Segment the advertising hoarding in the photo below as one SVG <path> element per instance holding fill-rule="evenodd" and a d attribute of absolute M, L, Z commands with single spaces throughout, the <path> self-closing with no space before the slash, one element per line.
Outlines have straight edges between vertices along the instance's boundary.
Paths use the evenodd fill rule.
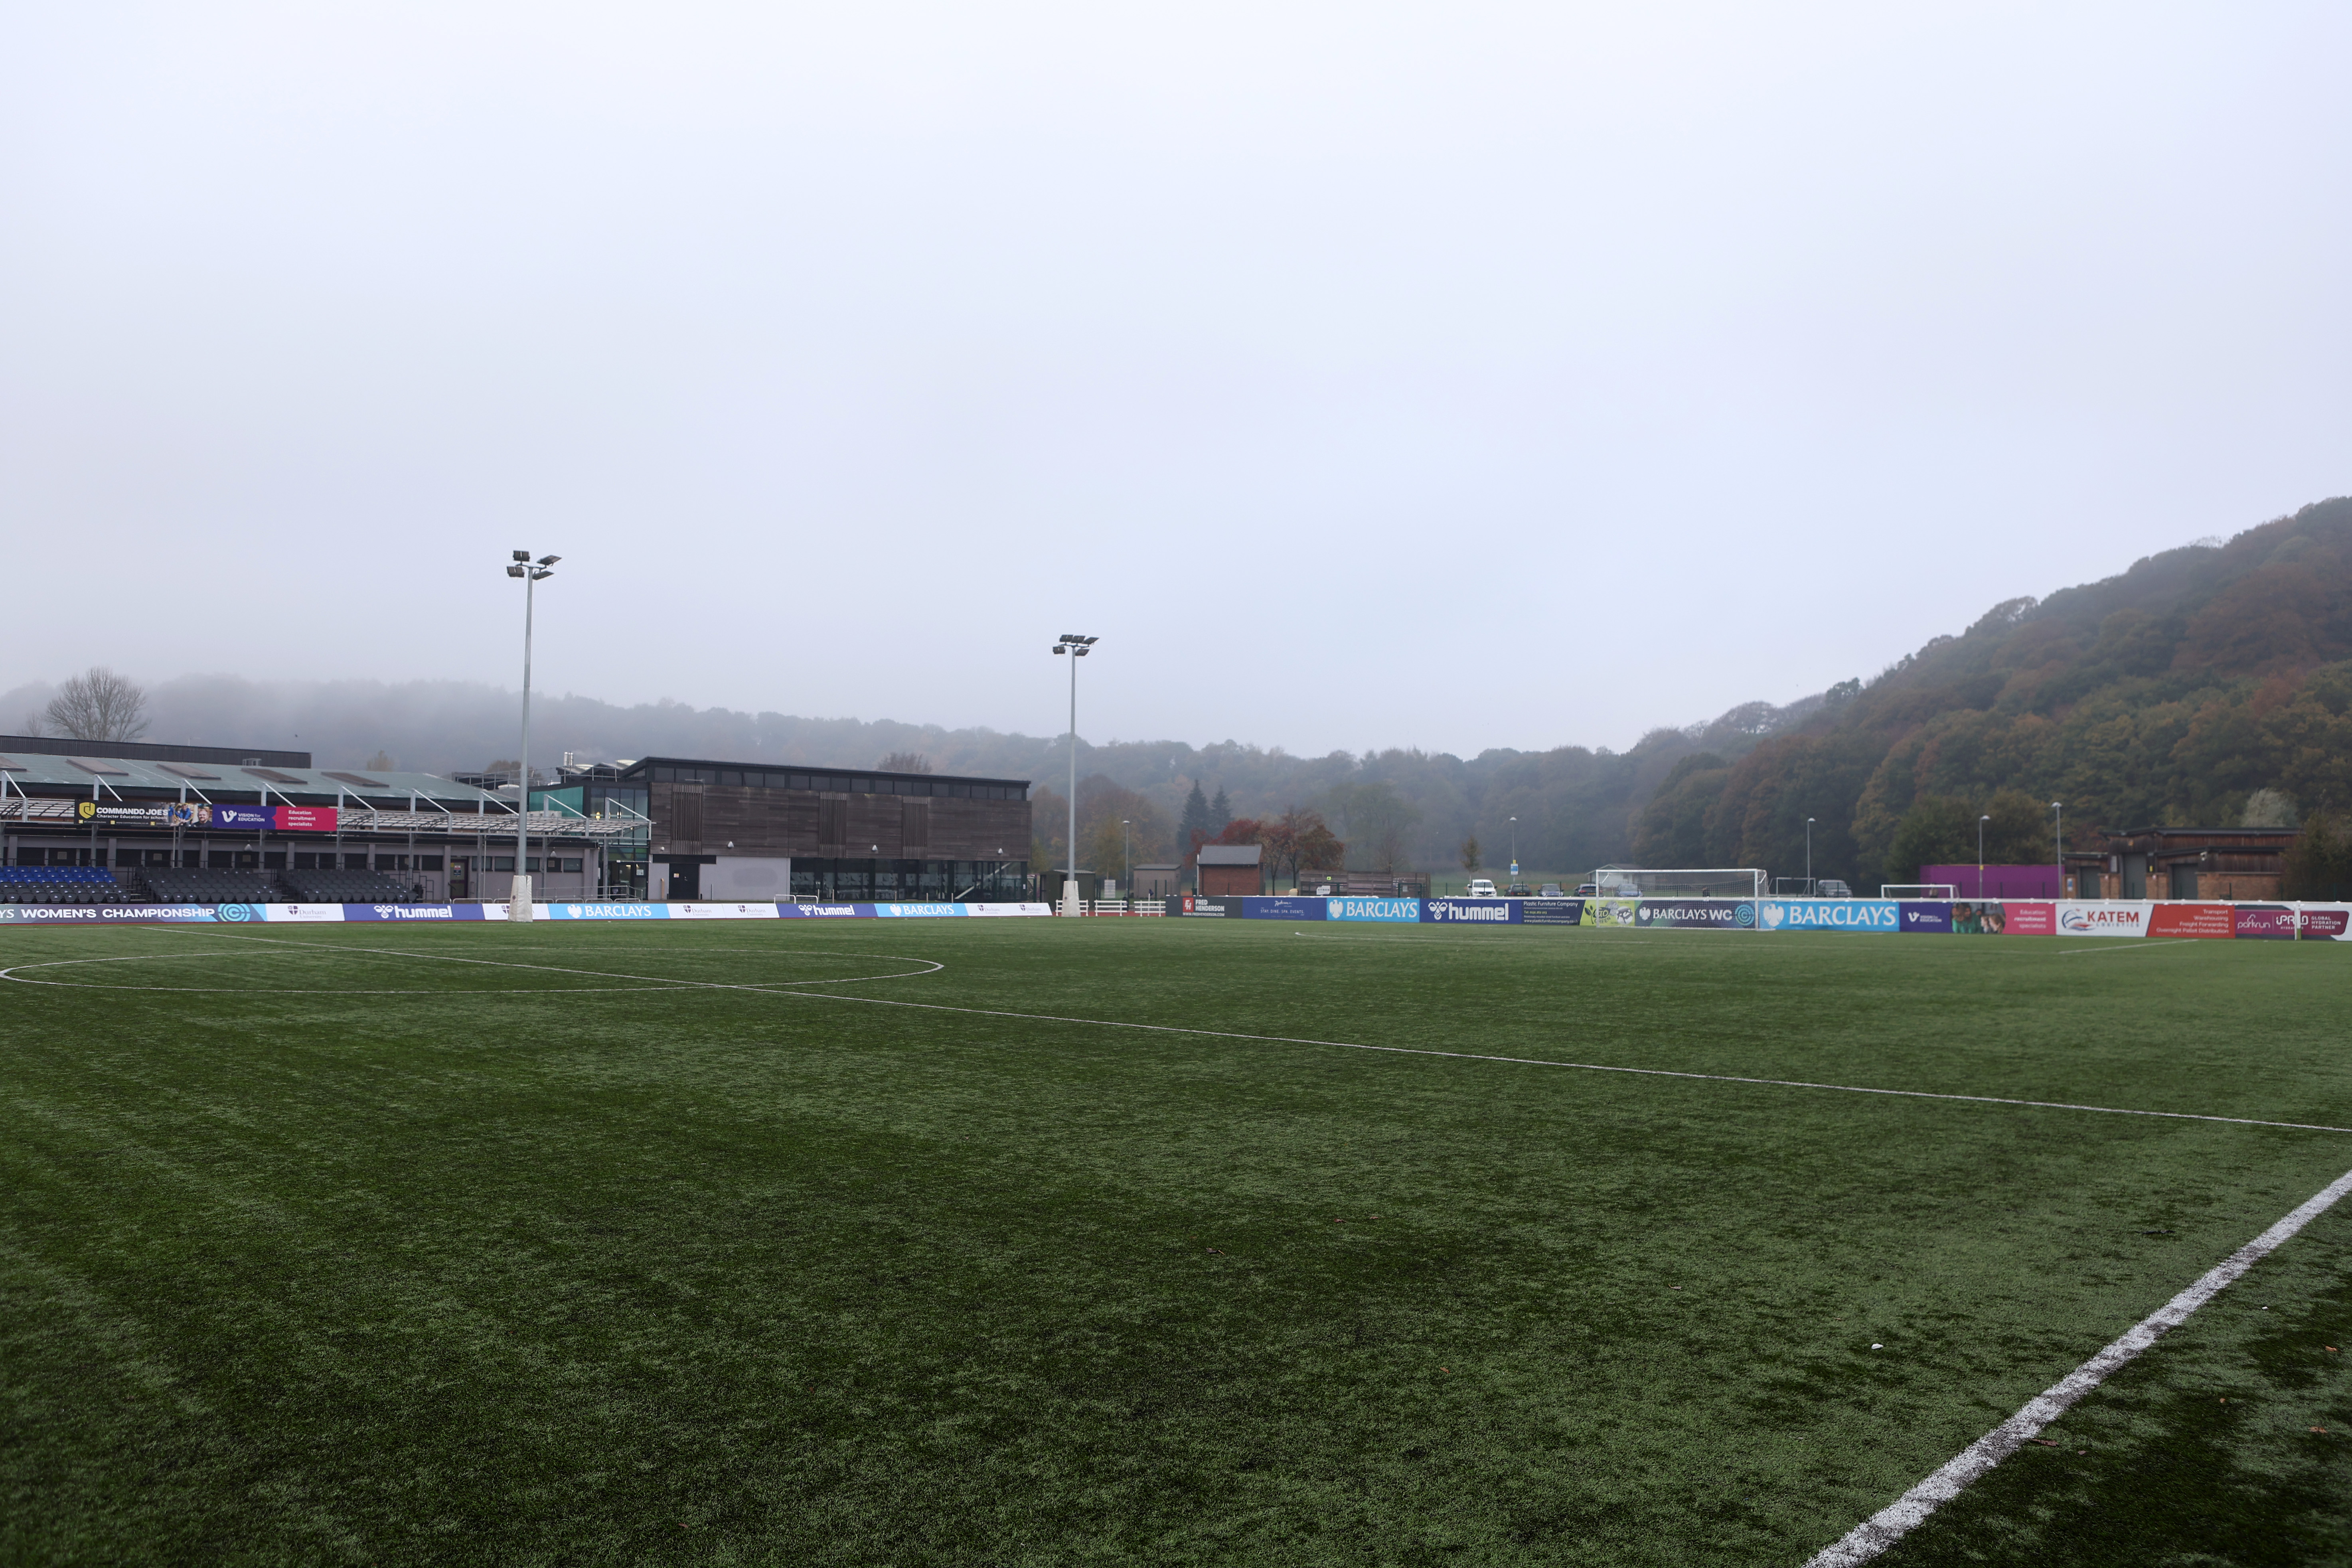
<path fill-rule="evenodd" d="M 1423 900 L 1424 923 L 1454 924 L 1492 924 L 1522 923 L 1521 900 L 1437 898 Z"/>
<path fill-rule="evenodd" d="M 1184 894 L 1172 902 L 1171 912 L 1182 916 L 1206 918 L 1239 917 L 1240 899 L 1191 894 Z M 1227 905 L 1236 906 L 1229 910 Z"/>
<path fill-rule="evenodd" d="M 1764 900 L 1759 913 L 1759 924 L 1767 931 L 1817 931 L 1895 933 L 1901 930 L 1898 903 L 1891 900 L 1851 899 Z"/>
<path fill-rule="evenodd" d="M 1522 900 L 1522 923 L 1535 925 L 1579 925 L 1582 923 L 1584 900 L 1577 899 L 1551 899 L 1532 898 Z"/>
<path fill-rule="evenodd" d="M 2229 939 L 2239 933 L 2231 905 L 2220 903 L 2164 902 L 2153 906 L 2148 924 L 2148 934 L 2179 938 Z M 2286 934 L 2293 935 L 2290 923 Z"/>
<path fill-rule="evenodd" d="M 1589 899 L 1584 900 L 1580 923 L 1591 927 L 1632 928 L 1635 923 L 1637 900 L 1623 899 Z"/>
<path fill-rule="evenodd" d="M 1954 931 L 1955 904 L 1945 901 L 1906 901 L 1898 902 L 1899 931 L 1906 933 L 1930 933 L 1949 934 Z"/>
<path fill-rule="evenodd" d="M 2294 940 L 2297 934 L 2296 910 L 2284 905 L 2240 905 L 2231 911 L 2231 935 L 2236 938 L 2261 940 Z"/>
<path fill-rule="evenodd" d="M 1752 900 L 1698 899 L 1642 900 L 1636 903 L 1635 923 L 1640 929 L 1754 930 L 1758 920 L 1756 905 Z"/>
<path fill-rule="evenodd" d="M 478 921 L 483 919 L 479 905 L 395 903 L 380 904 L 348 904 L 341 906 L 343 919 L 348 921 L 426 922 Z"/>
<path fill-rule="evenodd" d="M 333 833 L 338 829 L 339 808 L 307 806 L 250 806 L 236 805 L 217 805 L 211 807 L 210 826 L 236 830 Z"/>
<path fill-rule="evenodd" d="M 1326 906 L 1325 920 L 1341 921 L 1420 922 L 1422 919 L 1421 900 L 1416 899 L 1382 899 L 1331 897 L 1323 900 Z"/>
<path fill-rule="evenodd" d="M 2056 903 L 2056 934 L 2066 936 L 2142 937 L 2147 934 L 2151 905 L 2147 902 L 2126 902 L 2065 900 Z"/>
<path fill-rule="evenodd" d="M 211 922 L 217 919 L 212 905 L 26 905 L 0 904 L 0 923 L 50 924 L 86 924 L 186 922 Z"/>
<path fill-rule="evenodd" d="M 2302 936 L 2306 940 L 2352 941 L 2352 905 L 2307 905 L 2299 906 L 2298 912 Z"/>
<path fill-rule="evenodd" d="M 1252 919 L 1306 921 L 1320 921 L 1324 919 L 1326 900 L 1318 897 L 1292 897 L 1244 896 L 1239 900 L 1243 917 Z"/>

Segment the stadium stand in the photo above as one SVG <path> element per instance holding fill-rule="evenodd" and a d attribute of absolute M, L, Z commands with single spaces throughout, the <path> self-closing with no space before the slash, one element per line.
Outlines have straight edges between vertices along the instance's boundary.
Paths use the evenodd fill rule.
<path fill-rule="evenodd" d="M 316 903 L 375 903 L 413 901 L 418 895 L 411 887 L 395 877 L 373 871 L 341 870 L 297 870 L 280 875 L 280 880 L 294 892 L 299 901 Z"/>
<path fill-rule="evenodd" d="M 185 904 L 214 903 L 262 903 L 284 900 L 270 874 L 259 870 L 190 869 L 149 869 L 142 875 L 155 901 Z"/>
<path fill-rule="evenodd" d="M 104 868 L 0 866 L 0 902 L 25 904 L 91 904 L 127 902 L 125 891 Z"/>

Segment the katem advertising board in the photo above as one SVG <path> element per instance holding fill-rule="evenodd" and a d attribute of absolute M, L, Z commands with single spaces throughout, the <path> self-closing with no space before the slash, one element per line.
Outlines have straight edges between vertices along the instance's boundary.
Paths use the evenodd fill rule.
<path fill-rule="evenodd" d="M 2088 936 L 2126 938 L 2145 937 L 2147 933 L 2151 906 L 2148 902 L 2120 902 L 2066 900 L 2055 904 L 2057 934 L 2063 936 Z"/>

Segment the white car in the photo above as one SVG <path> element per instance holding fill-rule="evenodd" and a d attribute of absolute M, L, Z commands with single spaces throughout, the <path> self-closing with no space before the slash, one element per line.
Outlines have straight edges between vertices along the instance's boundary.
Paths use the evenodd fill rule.
<path fill-rule="evenodd" d="M 1469 882 L 1463 896 L 1472 898 L 1497 898 L 1501 896 L 1493 881 L 1486 879 L 1475 879 Z"/>

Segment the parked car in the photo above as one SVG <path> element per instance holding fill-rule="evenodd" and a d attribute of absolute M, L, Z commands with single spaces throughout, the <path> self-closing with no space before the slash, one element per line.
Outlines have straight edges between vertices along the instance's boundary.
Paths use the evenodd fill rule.
<path fill-rule="evenodd" d="M 1816 881 L 1816 896 L 1826 898 L 1851 898 L 1854 895 L 1850 886 L 1843 880 L 1824 879 Z"/>
<path fill-rule="evenodd" d="M 1598 896 L 1598 887 L 1596 883 L 1588 882 L 1580 884 L 1576 889 L 1576 897 L 1588 897 Z"/>
<path fill-rule="evenodd" d="M 1513 882 L 1505 890 L 1505 897 L 1533 897 L 1532 888 L 1522 882 Z"/>
<path fill-rule="evenodd" d="M 1502 896 L 1492 880 L 1486 879 L 1474 879 L 1468 884 L 1463 896 L 1472 898 L 1496 898 Z"/>
<path fill-rule="evenodd" d="M 1548 882 L 1542 886 L 1539 896 L 1548 899 L 1564 897 L 1560 885 L 1555 882 Z"/>

